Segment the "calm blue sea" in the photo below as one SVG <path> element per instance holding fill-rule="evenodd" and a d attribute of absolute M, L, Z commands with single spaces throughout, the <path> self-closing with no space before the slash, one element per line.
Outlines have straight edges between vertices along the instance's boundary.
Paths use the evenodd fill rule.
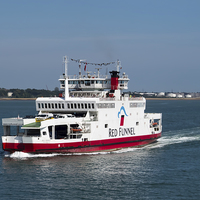
<path fill-rule="evenodd" d="M 23 200 L 47 199 L 51 200 L 56 199 L 132 199 L 141 200 L 169 199 L 200 200 L 200 101 L 194 100 L 147 100 L 147 112 L 159 112 L 163 113 L 163 132 L 162 136 L 157 143 L 143 148 L 133 149 L 126 149 L 110 153 L 102 153 L 67 155 L 51 154 L 53 155 L 43 155 L 15 154 L 10 155 L 6 154 L 0 148 L 0 199 L 7 200 Z M 34 101 L 0 101 L 0 118 L 11 117 L 24 116 L 28 114 L 36 114 Z M 3 135 L 3 129 L 0 125 L 0 135 Z"/>

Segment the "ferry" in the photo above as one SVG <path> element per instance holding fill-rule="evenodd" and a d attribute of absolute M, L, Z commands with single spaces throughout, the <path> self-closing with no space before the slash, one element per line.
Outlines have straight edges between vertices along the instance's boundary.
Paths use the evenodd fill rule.
<path fill-rule="evenodd" d="M 36 99 L 36 109 L 39 115 L 35 116 L 10 118 L 3 118 L 2 123 L 4 131 L 2 138 L 2 142 L 3 150 L 11 153 L 15 152 L 36 153 L 82 153 L 108 151 L 118 150 L 123 148 L 140 147 L 155 142 L 161 137 L 162 129 L 162 113 L 145 113 L 146 101 L 144 97 L 134 97 L 123 93 L 122 91 L 128 88 L 129 77 L 124 73 L 120 74 L 121 65 L 120 61 L 115 62 L 116 68 L 105 75 L 100 74 L 100 68 L 96 68 L 98 72 L 84 72 L 82 75 L 81 64 L 85 65 L 92 64 L 100 66 L 114 64 L 113 62 L 109 63 L 88 63 L 83 60 L 78 60 L 70 59 L 64 55 L 63 60 L 65 67 L 65 71 L 59 79 L 60 83 L 60 88 L 64 92 L 58 97 L 40 97 Z M 79 75 L 68 76 L 68 65 L 69 61 L 76 61 L 79 65 Z"/>

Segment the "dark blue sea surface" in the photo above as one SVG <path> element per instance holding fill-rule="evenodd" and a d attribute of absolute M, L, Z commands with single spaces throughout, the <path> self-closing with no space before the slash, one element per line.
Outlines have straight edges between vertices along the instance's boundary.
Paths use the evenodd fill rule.
<path fill-rule="evenodd" d="M 74 154 L 76 155 L 68 154 L 62 155 L 58 154 L 34 155 L 19 153 L 15 153 L 10 155 L 3 152 L 2 147 L 0 150 L 0 199 L 7 200 L 24 199 L 28 200 L 43 199 L 135 199 L 153 200 L 158 199 L 189 200 L 193 199 L 200 200 L 200 101 L 196 100 L 148 100 L 146 112 L 150 112 L 155 113 L 160 111 L 163 115 L 163 131 L 162 136 L 157 143 L 141 148 L 130 148 L 108 153 Z M 0 119 L 7 117 L 15 117 L 36 114 L 35 105 L 35 101 L 0 101 Z M 0 135 L 4 134 L 2 125 L 0 128 Z"/>

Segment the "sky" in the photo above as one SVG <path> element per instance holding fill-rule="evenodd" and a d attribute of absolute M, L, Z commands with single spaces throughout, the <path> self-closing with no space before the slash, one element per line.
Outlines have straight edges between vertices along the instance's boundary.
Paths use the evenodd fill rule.
<path fill-rule="evenodd" d="M 29 88 L 54 90 L 56 86 L 59 87 L 59 77 L 64 73 L 63 56 L 67 55 L 69 58 L 78 59 L 85 59 L 89 62 L 99 63 L 116 61 L 118 58 L 121 62 L 122 68 L 121 72 L 125 72 L 130 78 L 128 91 L 157 92 L 200 92 L 200 11 L 200 0 L 84 0 L 0 0 L 0 88 L 4 88 L 9 89 L 14 88 L 25 89 Z M 78 74 L 78 64 L 74 62 L 69 63 L 68 73 L 72 75 Z M 87 69 L 94 72 L 94 66 L 88 64 Z M 115 64 L 108 67 L 109 71 L 115 69 Z M 100 72 L 103 74 L 107 71 L 103 66 Z"/>

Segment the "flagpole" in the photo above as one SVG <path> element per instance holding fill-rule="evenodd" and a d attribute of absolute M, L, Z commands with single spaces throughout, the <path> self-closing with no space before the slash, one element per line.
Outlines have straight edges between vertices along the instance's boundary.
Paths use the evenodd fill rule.
<path fill-rule="evenodd" d="M 63 61 L 65 64 L 65 100 L 69 98 L 69 94 L 68 81 L 68 76 L 67 72 L 68 68 L 68 61 L 67 56 L 64 56 Z"/>

